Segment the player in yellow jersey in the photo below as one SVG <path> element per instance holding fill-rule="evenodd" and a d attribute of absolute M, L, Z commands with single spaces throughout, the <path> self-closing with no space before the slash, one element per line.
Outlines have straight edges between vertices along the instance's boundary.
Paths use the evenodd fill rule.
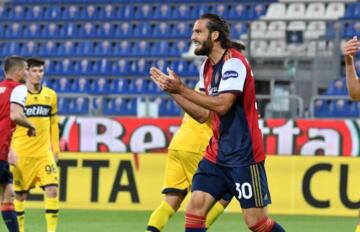
<path fill-rule="evenodd" d="M 14 177 L 15 199 L 15 207 L 18 217 L 20 232 L 24 232 L 25 201 L 30 190 L 37 184 L 41 186 L 44 190 L 45 208 L 45 215 L 47 223 L 47 232 L 56 232 L 59 207 L 58 192 L 58 174 L 57 163 L 59 151 L 59 132 L 57 116 L 57 95 L 52 89 L 42 86 L 42 80 L 44 76 L 44 61 L 32 58 L 27 60 L 29 71 L 29 77 L 26 83 L 28 89 L 28 93 L 25 108 L 25 114 L 37 129 L 37 133 L 35 137 L 27 137 L 27 128 L 17 126 L 14 133 L 11 147 L 14 158 L 12 169 Z"/>
<path fill-rule="evenodd" d="M 343 48 L 344 58 L 345 56 L 346 74 L 346 80 L 349 94 L 351 99 L 354 100 L 360 101 L 360 80 L 357 74 L 354 62 L 355 57 L 356 53 L 360 51 L 360 42 L 359 42 L 357 37 L 355 36 L 350 40 L 346 42 Z M 360 209 L 359 212 L 359 220 L 355 232 L 360 232 Z"/>
<path fill-rule="evenodd" d="M 187 114 L 185 114 L 183 118 L 181 126 L 173 138 L 168 148 L 168 153 L 166 163 L 164 185 L 162 192 L 165 196 L 165 198 L 158 207 L 158 208 L 154 210 L 149 220 L 146 231 L 155 232 L 162 231 L 164 227 L 172 216 L 179 208 L 181 204 L 191 187 L 192 178 L 197 169 L 199 163 L 202 157 L 212 135 L 211 122 L 208 121 L 202 124 L 199 123 Z M 224 210 L 231 198 L 230 194 L 229 196 L 223 197 L 227 200 L 220 200 L 220 203 L 216 203 L 210 212 L 206 222 L 209 227 Z"/>

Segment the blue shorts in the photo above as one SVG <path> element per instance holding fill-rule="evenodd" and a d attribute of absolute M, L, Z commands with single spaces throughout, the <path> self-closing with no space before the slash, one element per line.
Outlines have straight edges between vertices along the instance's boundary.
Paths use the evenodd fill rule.
<path fill-rule="evenodd" d="M 7 161 L 1 160 L 0 161 L 0 184 L 12 184 L 13 182 L 13 176 L 11 172 L 9 167 L 9 163 Z"/>
<path fill-rule="evenodd" d="M 217 200 L 229 195 L 234 196 L 239 201 L 241 208 L 261 208 L 271 203 L 271 199 L 264 165 L 264 162 L 248 166 L 236 167 L 226 167 L 217 165 L 205 159 L 201 159 L 198 169 L 193 178 L 192 191 L 201 191 L 206 192 L 213 196 Z"/>

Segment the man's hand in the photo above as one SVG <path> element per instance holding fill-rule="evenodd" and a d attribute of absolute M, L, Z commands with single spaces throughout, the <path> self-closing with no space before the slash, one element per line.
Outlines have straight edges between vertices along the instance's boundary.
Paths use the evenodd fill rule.
<path fill-rule="evenodd" d="M 8 154 L 8 160 L 9 164 L 16 166 L 17 164 L 17 157 L 15 153 L 16 152 L 12 152 L 14 151 L 10 149 L 9 153 Z"/>
<path fill-rule="evenodd" d="M 160 70 L 153 66 L 150 70 L 151 78 L 161 89 L 167 92 L 176 94 L 177 93 L 181 92 L 184 87 L 184 85 L 174 71 L 169 68 L 167 68 L 168 75 L 165 74 Z"/>
<path fill-rule="evenodd" d="M 351 40 L 347 41 L 343 47 L 343 54 L 348 57 L 354 57 L 356 54 L 360 49 L 360 43 L 357 38 L 357 36 L 354 36 Z"/>
<path fill-rule="evenodd" d="M 36 129 L 34 128 L 29 128 L 27 132 L 27 134 L 29 137 L 33 137 L 36 136 Z"/>

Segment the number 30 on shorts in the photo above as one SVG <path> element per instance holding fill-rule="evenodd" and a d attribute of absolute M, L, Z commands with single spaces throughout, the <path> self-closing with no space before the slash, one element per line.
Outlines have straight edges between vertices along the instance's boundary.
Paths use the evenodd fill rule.
<path fill-rule="evenodd" d="M 238 199 L 242 199 L 242 198 L 246 199 L 250 199 L 253 195 L 252 187 L 250 183 L 246 182 L 241 184 L 239 183 L 235 183 L 237 194 L 238 192 Z"/>

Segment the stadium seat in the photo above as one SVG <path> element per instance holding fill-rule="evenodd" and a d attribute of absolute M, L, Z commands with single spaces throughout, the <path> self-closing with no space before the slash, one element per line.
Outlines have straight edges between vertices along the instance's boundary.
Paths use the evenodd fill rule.
<path fill-rule="evenodd" d="M 350 103 L 350 110 L 349 115 L 350 117 L 354 117 L 358 118 L 360 115 L 360 102 L 359 102 L 353 101 L 355 102 Z"/>
<path fill-rule="evenodd" d="M 23 43 L 21 44 L 23 44 L 20 48 L 20 54 L 23 56 L 33 56 L 33 54 L 38 52 L 38 48 L 37 43 L 33 42 L 35 41 L 28 40 L 27 42 Z"/>
<path fill-rule="evenodd" d="M 117 16 L 122 16 L 121 19 L 129 19 L 127 20 L 133 19 L 134 14 L 134 10 L 135 6 L 131 4 L 127 4 L 121 7 L 117 10 Z"/>
<path fill-rule="evenodd" d="M 326 100 L 323 100 L 319 99 L 315 101 L 314 108 L 314 116 L 317 117 L 325 117 L 329 116 L 329 106 Z"/>
<path fill-rule="evenodd" d="M 139 23 L 134 30 L 134 34 L 133 35 L 134 37 L 143 38 L 148 38 L 153 36 L 152 26 L 148 23 L 144 22 L 145 23 Z"/>
<path fill-rule="evenodd" d="M 173 45 L 170 50 L 169 55 L 174 56 L 179 56 L 183 53 L 187 52 L 189 48 L 189 46 L 185 41 L 181 40 L 180 41 L 176 41 Z"/>
<path fill-rule="evenodd" d="M 340 79 L 332 81 L 329 86 L 326 92 L 327 95 L 347 95 L 348 93 L 346 85 L 346 81 L 344 77 L 343 79 Z"/>
<path fill-rule="evenodd" d="M 118 48 L 118 52 L 117 53 L 122 56 L 126 57 L 131 55 L 132 49 L 131 50 L 131 45 L 128 41 L 124 40 L 123 40 Z"/>
<path fill-rule="evenodd" d="M 96 36 L 99 38 L 109 38 L 114 37 L 114 30 L 118 29 L 116 27 L 109 22 L 104 22 L 106 23 L 101 24 L 99 28 L 96 31 Z"/>
<path fill-rule="evenodd" d="M 9 13 L 9 19 L 12 20 L 23 20 L 24 18 L 25 13 L 24 13 L 25 11 L 24 6 L 20 5 L 15 5 L 17 6 L 13 7 Z"/>
<path fill-rule="evenodd" d="M 130 72 L 130 66 L 128 61 L 122 58 L 117 61 L 117 63 L 113 63 L 112 69 L 112 73 L 114 73 L 116 75 L 125 76 L 129 74 Z"/>
<path fill-rule="evenodd" d="M 159 107 L 159 116 L 179 116 L 181 112 L 178 106 L 176 105 L 172 99 L 161 99 L 161 101 Z"/>
<path fill-rule="evenodd" d="M 80 18 L 82 19 L 93 20 L 98 18 L 99 16 L 99 9 L 93 5 L 92 6 L 91 4 L 86 6 L 86 9 L 85 9 L 80 12 Z"/>
<path fill-rule="evenodd" d="M 73 42 L 71 40 L 67 40 L 69 41 L 63 42 L 61 43 L 58 49 L 58 53 L 56 54 L 63 56 L 74 56 L 74 52 L 75 50 Z"/>
<path fill-rule="evenodd" d="M 304 18 L 307 19 L 324 19 L 325 17 L 325 4 L 320 2 L 315 2 L 317 3 L 310 3 L 307 8 L 306 11 Z"/>
<path fill-rule="evenodd" d="M 267 26 L 266 22 L 262 21 L 254 21 L 253 23 L 252 21 L 250 28 L 251 26 L 251 37 L 255 39 L 262 38 L 264 38 L 267 30 Z"/>
<path fill-rule="evenodd" d="M 124 22 L 120 24 L 120 28 L 119 26 L 115 32 L 115 36 L 117 37 L 124 38 L 128 38 L 132 36 L 133 34 L 133 29 L 132 25 L 127 22 Z"/>
<path fill-rule="evenodd" d="M 107 40 L 104 40 L 100 43 L 96 43 L 94 51 L 94 55 L 99 56 L 109 56 L 113 55 L 113 50 L 114 52 L 113 46 L 114 48 L 115 44 L 111 43 Z"/>
<path fill-rule="evenodd" d="M 93 98 L 91 103 L 89 104 L 92 104 L 92 110 L 91 108 L 92 112 L 92 115 L 102 115 L 103 113 L 103 109 L 105 106 L 104 107 L 105 102 L 103 98 L 103 97 L 99 96 L 101 97 L 97 97 Z"/>
<path fill-rule="evenodd" d="M 286 55 L 287 53 L 287 47 L 285 43 L 285 41 L 281 40 L 272 40 L 269 45 L 268 48 L 267 53 L 266 55 L 268 56 L 281 57 Z"/>
<path fill-rule="evenodd" d="M 65 7 L 64 11 L 62 11 L 61 16 L 62 19 L 67 20 L 79 20 L 82 13 L 79 7 L 80 6 L 74 5 L 69 5 Z"/>
<path fill-rule="evenodd" d="M 63 77 L 59 79 L 58 79 L 53 83 L 52 87 L 56 92 L 61 93 L 67 93 L 71 92 L 71 87 L 70 89 L 71 84 L 68 78 L 64 77 Z"/>
<path fill-rule="evenodd" d="M 169 42 L 165 40 L 161 40 L 163 41 L 157 41 L 151 48 L 150 52 L 151 56 L 161 56 L 166 57 L 168 56 L 169 48 L 170 50 Z"/>
<path fill-rule="evenodd" d="M 140 20 L 148 20 L 154 17 L 154 12 L 152 8 L 153 7 L 148 4 L 144 4 L 140 6 L 139 7 L 135 13 L 134 16 L 135 19 Z"/>
<path fill-rule="evenodd" d="M 248 10 L 248 15 L 247 19 L 251 20 L 255 20 L 260 18 L 262 16 L 266 14 L 266 9 L 265 4 L 257 4 L 255 5 L 251 5 L 249 11 Z"/>
<path fill-rule="evenodd" d="M 212 13 L 216 14 L 224 18 L 227 16 L 228 8 L 229 8 L 228 6 L 221 3 L 214 5 L 213 8 Z"/>
<path fill-rule="evenodd" d="M 5 8 L 3 4 L 0 4 L 0 19 L 3 20 L 7 19 L 8 17 L 8 12 Z"/>
<path fill-rule="evenodd" d="M 52 5 L 50 6 L 45 10 L 44 15 L 44 19 L 47 20 L 54 20 L 58 19 L 62 17 L 61 12 L 60 6 L 58 5 Z"/>
<path fill-rule="evenodd" d="M 240 3 L 236 5 L 234 5 L 230 8 L 229 15 L 228 14 L 229 19 L 233 20 L 240 19 L 247 19 L 248 17 L 248 12 L 247 8 L 244 4 Z"/>
<path fill-rule="evenodd" d="M 275 39 L 283 39 L 285 38 L 286 24 L 284 21 L 273 21 L 271 22 L 270 22 L 267 28 L 267 31 L 264 37 L 266 38 Z"/>
<path fill-rule="evenodd" d="M 109 93 L 109 80 L 103 77 L 100 78 L 92 80 L 91 84 L 90 85 L 90 90 L 89 92 L 93 94 L 104 94 Z"/>
<path fill-rule="evenodd" d="M 37 5 L 32 5 L 34 6 L 30 6 L 27 12 L 25 12 L 25 19 L 29 21 L 31 21 L 40 20 L 44 18 L 43 14 L 44 14 L 45 9 L 41 6 Z"/>
<path fill-rule="evenodd" d="M 73 82 L 70 88 L 71 90 L 71 92 L 78 93 L 88 93 L 90 88 L 90 85 L 88 79 L 84 77 L 80 77 L 82 78 L 76 78 Z"/>
<path fill-rule="evenodd" d="M 158 24 L 157 24 L 155 28 L 154 35 L 159 38 L 166 38 L 171 37 L 171 29 L 170 25 L 166 22 L 162 22 Z"/>
<path fill-rule="evenodd" d="M 171 7 L 170 9 L 169 5 L 165 4 L 161 4 L 161 5 L 158 6 L 160 7 L 157 7 L 154 13 L 154 19 L 157 20 L 167 20 L 171 18 Z"/>
<path fill-rule="evenodd" d="M 290 3 L 287 8 L 285 18 L 290 19 L 302 19 L 304 17 L 305 13 L 305 4 L 303 3 Z"/>
<path fill-rule="evenodd" d="M 193 15 L 192 8 L 187 4 L 179 4 L 181 5 L 176 5 L 174 6 L 175 8 L 171 16 L 172 16 L 172 19 L 182 19 L 186 20 L 195 18 L 194 17 L 194 13 Z"/>
<path fill-rule="evenodd" d="M 73 100 L 72 105 L 70 102 L 69 106 L 70 105 L 71 112 L 76 114 L 79 115 L 85 115 L 89 114 L 89 99 L 84 97 L 78 97 L 74 99 Z M 74 107 L 71 107 L 72 106 Z"/>
<path fill-rule="evenodd" d="M 1 55 L 8 56 L 16 54 L 19 54 L 20 52 L 20 43 L 16 42 L 6 42 L 3 49 L 3 54 Z"/>
<path fill-rule="evenodd" d="M 284 19 L 286 14 L 286 5 L 282 3 L 271 3 L 268 8 L 266 15 L 265 15 L 260 18 L 269 19 Z"/>
<path fill-rule="evenodd" d="M 304 37 L 308 39 L 313 39 L 318 38 L 321 36 L 325 35 L 326 31 L 326 25 L 325 21 L 310 21 L 308 25 L 304 34 Z"/>
<path fill-rule="evenodd" d="M 120 11 L 120 15 L 119 12 L 121 8 L 122 10 L 122 7 L 117 10 L 116 10 L 112 4 L 108 4 L 108 5 L 101 7 L 99 13 L 99 17 L 100 19 L 109 20 L 117 18 L 121 18 L 123 14 Z"/>
<path fill-rule="evenodd" d="M 143 58 L 139 58 L 141 59 L 135 60 L 135 70 L 132 71 L 132 75 L 139 76 L 148 76 L 149 74 L 150 67 L 148 62 Z"/>
<path fill-rule="evenodd" d="M 329 116 L 339 118 L 346 117 L 350 117 L 350 106 L 349 101 L 343 99 L 339 99 L 337 100 L 333 100 L 330 102 L 329 109 Z"/>
<path fill-rule="evenodd" d="M 332 2 L 334 3 L 329 3 L 326 9 L 325 13 L 324 18 L 329 20 L 332 19 L 337 19 L 344 16 L 345 12 L 345 7 L 344 3 L 338 2 Z"/>
<path fill-rule="evenodd" d="M 96 33 L 95 29 L 95 25 L 92 23 L 88 22 L 84 24 L 81 24 L 81 25 L 78 36 L 82 38 L 85 38 L 90 39 L 95 37 Z"/>
<path fill-rule="evenodd" d="M 63 97 L 58 97 L 58 114 L 62 115 L 66 115 L 70 113 L 72 112 L 69 112 L 69 102 L 67 98 Z"/>
<path fill-rule="evenodd" d="M 191 31 L 189 25 L 183 22 L 180 22 L 173 26 L 171 33 L 171 37 L 176 38 L 184 38 L 188 39 L 191 35 Z M 156 34 L 155 35 L 156 37 Z"/>
<path fill-rule="evenodd" d="M 248 30 L 246 26 L 246 24 L 239 22 L 236 23 L 231 26 L 230 38 L 231 37 L 233 39 L 239 39 L 243 36 L 247 36 Z"/>

